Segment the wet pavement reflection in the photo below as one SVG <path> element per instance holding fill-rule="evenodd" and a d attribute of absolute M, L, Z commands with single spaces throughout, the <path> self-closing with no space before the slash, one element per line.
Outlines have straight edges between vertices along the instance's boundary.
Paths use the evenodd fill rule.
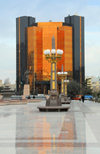
<path fill-rule="evenodd" d="M 97 136 L 100 132 L 100 124 L 99 124 L 97 129 L 96 125 L 98 124 L 98 120 L 100 120 L 100 109 L 98 109 L 99 105 L 95 103 L 90 106 L 90 102 L 87 102 L 83 104 L 81 102 L 77 102 L 73 101 L 71 104 L 71 109 L 67 112 L 39 112 L 37 108 L 37 106 L 41 105 L 41 104 L 45 105 L 44 101 L 37 104 L 38 103 L 31 103 L 24 105 L 18 105 L 4 106 L 0 107 L 0 154 L 35 154 L 69 154 L 93 154 L 94 150 L 96 154 L 100 154 L 100 137 Z"/>

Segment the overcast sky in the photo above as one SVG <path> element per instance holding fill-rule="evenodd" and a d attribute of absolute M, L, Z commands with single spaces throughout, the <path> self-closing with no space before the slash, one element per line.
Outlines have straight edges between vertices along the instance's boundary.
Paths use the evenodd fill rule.
<path fill-rule="evenodd" d="M 3 81 L 7 78 L 10 78 L 11 83 L 14 83 L 16 79 L 16 17 L 23 16 L 31 16 L 35 17 L 37 22 L 46 22 L 50 20 L 55 21 L 64 21 L 64 17 L 70 14 L 71 15 L 75 15 L 84 16 L 85 18 L 85 75 L 88 76 L 100 76 L 100 0 L 16 0 L 18 1 L 10 0 L 4 0 L 2 1 L 0 0 L 0 77 Z"/>

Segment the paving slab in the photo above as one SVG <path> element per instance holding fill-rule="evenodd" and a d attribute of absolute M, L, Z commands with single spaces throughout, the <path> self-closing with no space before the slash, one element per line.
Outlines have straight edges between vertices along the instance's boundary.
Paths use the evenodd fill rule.
<path fill-rule="evenodd" d="M 100 104 L 89 101 L 85 101 L 83 104 L 81 101 L 72 101 L 70 105 L 71 105 L 70 109 L 66 112 L 39 112 L 38 108 L 36 107 L 41 106 L 45 106 L 45 100 L 41 100 L 41 102 L 27 103 L 28 104 L 18 105 L 0 106 L 0 154 L 55 154 L 100 154 Z M 62 105 L 66 107 L 66 104 Z"/>

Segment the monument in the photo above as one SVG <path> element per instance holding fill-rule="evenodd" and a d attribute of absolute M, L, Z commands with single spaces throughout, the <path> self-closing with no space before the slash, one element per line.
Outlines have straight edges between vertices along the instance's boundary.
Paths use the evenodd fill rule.
<path fill-rule="evenodd" d="M 45 57 L 48 61 L 49 62 L 51 63 L 51 74 L 50 89 L 50 96 L 46 101 L 46 105 L 45 107 L 39 106 L 41 107 L 38 107 L 40 111 L 67 111 L 69 108 L 69 106 L 61 106 L 62 104 L 61 105 L 61 100 L 58 93 L 57 88 L 57 78 L 56 67 L 56 63 L 62 58 L 63 50 L 57 49 L 56 51 L 55 48 L 55 39 L 53 36 L 52 41 L 52 50 L 47 49 L 47 50 L 44 51 Z"/>
<path fill-rule="evenodd" d="M 23 93 L 23 97 L 25 98 L 27 98 L 25 97 L 30 95 L 30 90 L 29 81 L 28 77 L 29 79 L 29 73 L 31 73 L 27 70 L 25 73 L 25 81 Z"/>

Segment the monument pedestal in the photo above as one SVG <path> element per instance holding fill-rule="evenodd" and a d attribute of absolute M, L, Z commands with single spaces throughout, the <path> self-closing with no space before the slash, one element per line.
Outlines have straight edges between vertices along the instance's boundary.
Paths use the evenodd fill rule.
<path fill-rule="evenodd" d="M 26 99 L 26 96 L 29 96 L 30 94 L 30 88 L 29 84 L 25 84 L 24 87 L 23 95 Z"/>
<path fill-rule="evenodd" d="M 48 106 L 42 107 L 44 106 L 39 107 L 41 106 L 38 107 L 39 111 L 44 112 L 63 112 L 68 111 L 68 110 L 70 107 L 70 105 L 65 105 L 67 106 Z"/>
<path fill-rule="evenodd" d="M 61 103 L 65 102 L 65 96 L 61 94 L 60 98 L 61 96 Z"/>
<path fill-rule="evenodd" d="M 50 96 L 46 101 L 46 106 L 61 106 L 61 101 L 59 97 L 58 92 L 56 90 L 52 90 L 51 92 L 50 90 Z"/>
<path fill-rule="evenodd" d="M 38 107 L 39 111 L 44 112 L 56 112 L 69 111 L 67 110 L 71 107 L 68 105 L 64 106 L 60 106 L 62 105 L 61 100 L 61 96 L 60 98 L 57 91 L 52 91 L 54 90 L 50 91 L 50 96 L 46 101 L 46 106 L 40 106 Z"/>

